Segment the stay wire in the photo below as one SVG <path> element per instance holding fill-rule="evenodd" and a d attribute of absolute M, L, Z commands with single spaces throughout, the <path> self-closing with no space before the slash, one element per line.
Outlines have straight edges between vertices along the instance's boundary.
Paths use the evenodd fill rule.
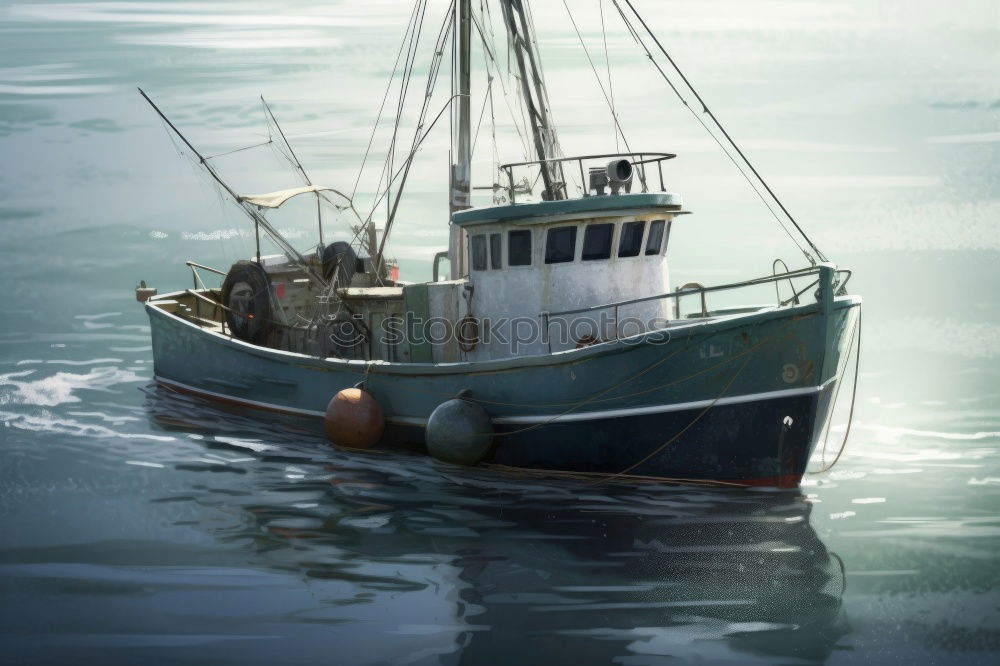
<path fill-rule="evenodd" d="M 675 442 L 704 417 L 722 399 L 745 369 L 750 362 L 749 355 L 716 398 L 699 412 L 689 423 L 668 440 L 638 461 L 618 472 L 598 481 L 594 482 L 594 485 L 613 480 L 632 471 L 660 453 Z"/>
<path fill-rule="evenodd" d="M 613 83 L 607 39 L 607 34 L 603 10 L 603 6 L 604 0 L 598 0 L 599 13 L 601 22 L 602 34 L 607 72 L 609 93 L 611 103 L 613 120 L 616 127 L 618 126 L 618 118 L 615 106 Z M 614 132 L 615 137 L 616 151 L 620 150 L 617 132 Z"/>
<path fill-rule="evenodd" d="M 391 204 L 391 186 L 399 174 L 398 170 L 393 176 L 392 167 L 392 162 L 394 146 L 401 122 L 401 110 L 398 109 L 392 137 L 393 147 L 388 154 L 384 163 L 377 190 L 377 197 L 366 218 L 370 224 L 376 211 L 383 198 L 386 202 L 388 208 Z M 448 32 L 444 32 L 444 26 L 450 24 L 447 15 L 435 46 L 435 54 L 428 77 L 428 81 L 435 80 L 440 66 L 440 60 L 443 40 L 447 39 Z M 407 80 L 407 88 L 409 84 L 408 79 L 412 78 L 412 63 L 410 59 L 411 52 L 415 56 L 414 49 L 409 49 L 407 59 L 407 64 L 404 68 L 404 76 Z M 423 109 L 418 127 L 415 133 L 415 137 L 419 137 L 429 98 L 425 98 Z M 388 213 L 386 227 L 383 231 L 383 245 L 390 224 Z M 404 162 L 404 169 L 411 162 L 412 154 Z"/>
<path fill-rule="evenodd" d="M 495 32 L 492 22 L 492 16 L 489 10 L 490 5 L 486 4 L 485 19 L 482 23 L 489 28 L 489 40 L 487 40 L 486 31 L 473 14 L 472 18 L 483 44 L 485 55 L 487 59 L 487 73 L 490 78 L 496 78 L 499 82 L 504 99 L 504 103 L 507 108 L 511 121 L 520 141 L 524 159 L 528 160 L 529 152 L 528 143 L 525 137 L 526 133 L 522 128 L 518 118 L 511 105 L 510 94 L 500 70 L 500 64 L 496 58 L 497 50 Z M 493 63 L 493 72 L 489 67 L 489 62 Z M 499 155 L 496 160 L 499 164 Z"/>
<path fill-rule="evenodd" d="M 811 264 L 815 265 L 815 261 L 797 237 L 793 234 L 749 175 L 722 142 L 690 105 L 654 57 L 645 43 L 621 8 L 616 0 L 612 0 L 620 16 L 635 40 L 645 52 L 647 57 L 666 82 L 682 104 L 705 131 L 716 143 L 720 149 L 746 181 L 750 188 L 758 197 L 784 232 Z"/>
<path fill-rule="evenodd" d="M 392 88 L 393 81 L 398 70 L 399 62 L 411 31 L 416 13 L 420 0 L 416 0 L 415 4 L 397 55 L 392 72 L 390 75 L 386 88 L 366 149 L 360 169 L 355 182 L 351 197 L 353 199 L 356 193 L 365 168 L 370 151 L 390 92 Z"/>
<path fill-rule="evenodd" d="M 386 223 L 382 239 L 378 246 L 378 257 L 382 256 L 387 241 L 389 237 L 405 182 L 414 158 L 427 133 L 423 131 L 433 94 L 440 72 L 443 59 L 444 47 L 452 30 L 452 22 L 449 17 L 453 13 L 450 9 L 439 31 L 435 46 L 435 54 L 427 81 L 424 100 L 412 142 L 410 151 L 401 169 L 402 177 L 400 188 L 392 205 Z M 388 206 L 389 189 L 394 178 L 387 184 L 385 194 Z M 458 97 L 453 95 L 446 104 L 446 108 L 450 107 L 453 100 Z M 449 6 L 454 8 L 454 2 Z M 375 206 L 371 212 L 374 214 Z"/>
<path fill-rule="evenodd" d="M 221 153 L 208 156 L 205 157 L 206 160 L 210 160 L 257 148 L 266 146 L 273 143 L 273 139 L 267 141 L 252 145 L 235 149 Z"/>
<path fill-rule="evenodd" d="M 562 0 L 563 5 L 570 20 L 572 25 L 597 81 L 599 87 L 612 115 L 613 120 L 617 131 L 616 136 L 616 144 L 618 134 L 620 134 L 625 145 L 627 151 L 631 152 L 631 148 L 622 128 L 618 121 L 613 101 L 609 96 L 602 82 L 600 75 L 585 43 L 566 0 Z M 586 182 L 582 185 L 586 188 Z"/>
<path fill-rule="evenodd" d="M 395 154 L 396 142 L 402 120 L 402 116 L 415 62 L 417 51 L 422 33 L 423 22 L 426 14 L 427 0 L 418 0 L 418 6 L 420 6 L 419 21 L 415 30 L 411 35 L 406 61 L 400 86 L 400 91 L 397 106 L 397 111 L 388 153 L 383 170 L 383 176 L 379 179 L 386 178 L 392 173 Z M 387 182 L 386 189 L 391 188 L 391 183 Z"/>
<path fill-rule="evenodd" d="M 545 420 L 520 429 L 494 434 L 494 437 L 505 437 L 520 434 L 538 429 L 551 424 L 591 403 L 599 401 L 598 399 L 646 374 L 684 350 L 682 349 L 658 361 L 632 376 L 605 389 L 594 394 L 590 397 L 575 404 L 563 413 L 557 414 Z M 768 340 L 766 339 L 751 347 L 747 352 L 747 359 L 736 374 L 733 379 L 740 374 L 750 359 L 750 352 L 756 351 Z M 711 408 L 728 390 L 732 383 L 732 380 L 723 390 L 723 392 L 705 411 Z M 621 472 L 626 473 L 648 459 L 648 457 Z M 673 439 L 677 439 L 688 427 L 686 427 Z M 701 417 L 700 414 L 695 420 Z"/>
<path fill-rule="evenodd" d="M 715 125 L 751 171 L 802 237 L 822 261 L 828 261 L 825 256 L 791 214 L 734 140 L 730 135 L 693 86 L 639 13 L 634 6 L 631 0 L 624 0 L 643 27 L 680 77 L 702 107 L 703 112 L 709 116 Z M 806 252 L 807 258 L 815 265 L 815 260 Z"/>

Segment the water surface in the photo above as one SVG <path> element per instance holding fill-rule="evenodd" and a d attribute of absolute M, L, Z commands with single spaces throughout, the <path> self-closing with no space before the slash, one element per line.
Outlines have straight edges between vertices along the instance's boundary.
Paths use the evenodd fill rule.
<path fill-rule="evenodd" d="M 186 258 L 223 267 L 253 252 L 251 229 L 182 156 L 134 88 L 141 84 L 208 155 L 259 142 L 267 135 L 257 96 L 267 97 L 315 180 L 352 190 L 410 7 L 400 2 L 259 2 L 0 2 L 0 277 L 7 291 L 0 307 L 0 638 L 10 662 L 435 664 L 756 662 L 767 663 L 994 663 L 1000 650 L 1000 460 L 1000 313 L 994 287 L 1000 280 L 1000 89 L 1000 16 L 995 2 L 707 2 L 638 3 L 705 96 L 831 258 L 856 271 L 851 287 L 864 296 L 862 370 L 849 448 L 833 471 L 808 475 L 800 492 L 782 493 L 538 478 L 452 467 L 402 453 L 337 452 L 298 424 L 225 411 L 155 390 L 147 320 L 131 295 L 140 278 L 164 291 L 187 286 Z M 616 103 L 632 145 L 680 153 L 667 175 L 694 214 L 675 226 L 673 281 L 719 282 L 767 272 L 775 256 L 801 266 L 801 257 L 636 50 L 607 5 L 605 13 Z M 554 111 L 567 153 L 614 151 L 611 118 L 560 2 L 536 8 Z M 392 247 L 406 279 L 428 279 L 431 256 L 446 245 L 447 135 L 436 134 L 420 154 Z M 280 159 L 266 150 L 220 158 L 220 166 L 247 192 L 298 185 Z M 570 3 L 595 63 L 604 66 L 600 17 L 595 3 Z M 311 218 L 295 210 L 279 222 L 299 248 L 316 243 Z M 477 185 L 491 183 L 488 111 L 477 144 Z M 517 136 L 497 111 L 501 160 L 520 160 Z M 828 449 L 811 462 L 815 471 L 834 458 L 846 418 L 840 414 Z M 378 166 L 359 182 L 359 206 L 371 207 Z M 372 155 L 380 163 L 389 126 L 383 124 Z M 484 108 L 480 80 L 473 108 Z"/>

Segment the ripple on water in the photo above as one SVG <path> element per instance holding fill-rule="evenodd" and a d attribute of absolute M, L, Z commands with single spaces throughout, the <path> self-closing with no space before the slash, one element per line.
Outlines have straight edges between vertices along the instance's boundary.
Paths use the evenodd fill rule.
<path fill-rule="evenodd" d="M 77 403 L 82 400 L 76 393 L 81 390 L 109 391 L 116 386 L 146 381 L 146 378 L 140 376 L 134 372 L 113 367 L 97 367 L 84 374 L 64 372 L 29 380 L 27 378 L 37 376 L 37 370 L 28 370 L 0 375 L 0 405 L 27 405 L 49 407 L 70 403 Z M 70 364 L 79 365 L 88 365 L 90 361 L 83 361 Z"/>

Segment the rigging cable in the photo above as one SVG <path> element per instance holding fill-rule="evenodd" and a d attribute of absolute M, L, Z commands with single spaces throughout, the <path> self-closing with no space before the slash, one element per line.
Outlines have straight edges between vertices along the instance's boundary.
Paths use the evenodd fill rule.
<path fill-rule="evenodd" d="M 603 0 L 598 0 L 598 5 L 601 23 L 603 41 L 607 71 L 610 100 L 612 115 L 615 127 L 619 127 L 619 123 L 617 113 L 615 107 L 613 84 L 607 40 L 607 35 L 603 10 Z M 615 134 L 616 151 L 620 150 L 617 131 Z"/>
<path fill-rule="evenodd" d="M 393 81 L 398 70 L 399 62 L 401 57 L 413 24 L 419 0 L 414 5 L 413 11 L 398 52 L 391 75 L 390 76 L 386 88 L 366 149 L 352 193 L 351 198 L 355 196 L 368 159 L 375 135 L 383 113 Z"/>
<path fill-rule="evenodd" d="M 403 76 L 401 81 L 396 116 L 388 153 L 380 180 L 380 184 L 383 178 L 387 179 L 392 172 L 397 138 L 410 82 L 412 77 L 417 51 L 422 33 L 423 22 L 426 15 L 427 0 L 417 0 L 417 5 L 420 9 L 418 22 L 415 31 L 411 34 L 406 61 L 404 65 Z M 391 183 L 387 182 L 386 187 L 391 187 Z"/>
<path fill-rule="evenodd" d="M 492 77 L 488 77 L 487 91 L 484 97 L 483 103 L 478 121 L 477 120 L 476 132 L 472 142 L 472 152 L 474 153 L 478 140 L 479 133 L 482 127 L 482 123 L 485 116 L 485 112 L 490 99 L 490 94 L 492 87 Z"/>
<path fill-rule="evenodd" d="M 636 42 L 645 52 L 647 57 L 674 93 L 685 108 L 715 142 L 723 153 L 732 163 L 774 218 L 777 223 L 789 238 L 811 263 L 815 266 L 815 261 L 800 241 L 787 226 L 753 180 L 719 138 L 689 104 L 657 61 L 616 0 L 612 0 L 620 16 Z"/>
<path fill-rule="evenodd" d="M 490 5 L 486 4 L 485 20 L 481 26 L 474 13 L 472 17 L 473 23 L 476 27 L 481 39 L 484 49 L 484 54 L 487 59 L 487 74 L 490 78 L 494 78 L 494 73 L 490 70 L 489 63 L 492 62 L 495 73 L 495 78 L 499 81 L 506 106 L 516 133 L 521 143 L 522 152 L 525 160 L 529 160 L 529 152 L 528 143 L 525 137 L 526 132 L 522 130 L 519 120 L 511 105 L 510 94 L 505 83 L 504 78 L 501 74 L 500 65 L 496 59 L 496 43 L 495 32 L 492 22 L 492 16 L 489 10 Z M 490 36 L 488 40 L 483 25 L 488 26 Z M 499 155 L 496 162 L 499 163 Z"/>
<path fill-rule="evenodd" d="M 212 160 L 221 157 L 226 156 L 260 147 L 266 146 L 274 142 L 270 137 L 269 140 L 264 142 L 244 147 L 205 157 L 206 160 Z"/>
<path fill-rule="evenodd" d="M 755 176 L 784 214 L 821 261 L 828 261 L 825 256 L 794 218 L 747 157 L 707 105 L 642 17 L 635 8 L 631 0 L 624 0 L 661 52 L 666 58 L 702 107 L 703 112 L 711 118 L 712 122 L 722 133 L 728 142 Z M 815 265 L 815 260 L 808 253 L 804 252 L 809 260 Z M 617 0 L 612 0 L 617 5 Z"/>
<path fill-rule="evenodd" d="M 274 115 L 270 107 L 261 94 L 260 99 L 269 121 L 273 123 L 282 141 L 283 147 L 288 150 L 287 155 L 279 146 L 279 150 L 293 166 L 293 167 L 301 176 L 306 186 L 312 187 L 313 183 L 287 139 L 283 130 Z M 322 204 L 322 198 L 319 192 L 315 192 L 316 196 L 316 207 L 318 231 L 319 248 L 325 248 L 323 233 Z"/>
<path fill-rule="evenodd" d="M 378 246 L 378 250 L 375 262 L 380 264 L 386 242 L 389 237 L 391 229 L 409 171 L 415 155 L 427 134 L 423 130 L 435 86 L 440 72 L 444 49 L 444 45 L 452 31 L 452 23 L 451 16 L 454 12 L 450 9 L 441 26 L 435 45 L 434 58 L 431 64 L 425 91 L 425 96 L 411 146 L 410 152 L 401 168 L 402 178 L 395 199 L 391 204 L 382 239 Z M 396 177 L 388 181 L 384 196 L 389 206 L 389 188 Z M 451 102 L 458 97 L 453 95 L 446 104 L 445 108 L 450 108 Z M 454 8 L 454 1 L 449 7 Z"/>
<path fill-rule="evenodd" d="M 627 151 L 631 152 L 631 148 L 622 128 L 619 123 L 613 102 L 604 87 L 599 73 L 573 17 L 566 0 L 562 0 L 568 16 L 588 61 L 597 80 L 598 85 L 611 112 L 612 116 L 617 132 L 615 137 L 617 142 L 618 134 L 621 134 L 622 139 L 625 144 Z M 586 189 L 587 183 L 581 185 Z"/>
<path fill-rule="evenodd" d="M 483 41 L 483 52 L 484 68 L 486 69 L 488 78 L 488 85 L 487 94 L 489 98 L 490 111 L 491 115 L 491 137 L 492 141 L 491 162 L 491 173 L 497 173 L 499 169 L 500 160 L 497 140 L 496 135 L 496 120 L 495 103 L 493 89 L 493 84 L 494 78 L 489 71 L 489 63 L 485 41 L 482 30 L 477 28 Z M 481 19 L 485 24 L 485 12 L 489 10 L 486 0 L 481 0 L 480 7 L 480 15 Z M 496 199 L 496 192 L 494 192 L 494 202 Z"/>

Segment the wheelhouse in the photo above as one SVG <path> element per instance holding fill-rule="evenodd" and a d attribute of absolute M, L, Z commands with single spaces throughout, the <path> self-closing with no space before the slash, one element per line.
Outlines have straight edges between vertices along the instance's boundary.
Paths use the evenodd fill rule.
<path fill-rule="evenodd" d="M 499 345 L 484 344 L 479 352 L 483 358 L 500 358 L 514 354 L 541 353 L 616 338 L 616 322 L 586 314 L 577 315 L 562 323 L 575 330 L 553 341 L 540 333 L 514 350 L 509 347 L 510 339 L 522 340 L 534 321 L 551 324 L 550 314 L 566 310 L 594 307 L 622 300 L 641 299 L 670 291 L 667 251 L 673 220 L 683 214 L 680 195 L 664 192 L 621 192 L 621 182 L 617 193 L 596 194 L 592 191 L 578 198 L 471 209 L 454 213 L 451 221 L 467 235 L 467 269 L 474 315 L 494 321 Z M 671 312 L 670 303 L 658 300 L 635 305 L 628 314 L 649 329 L 654 321 L 666 321 Z"/>

